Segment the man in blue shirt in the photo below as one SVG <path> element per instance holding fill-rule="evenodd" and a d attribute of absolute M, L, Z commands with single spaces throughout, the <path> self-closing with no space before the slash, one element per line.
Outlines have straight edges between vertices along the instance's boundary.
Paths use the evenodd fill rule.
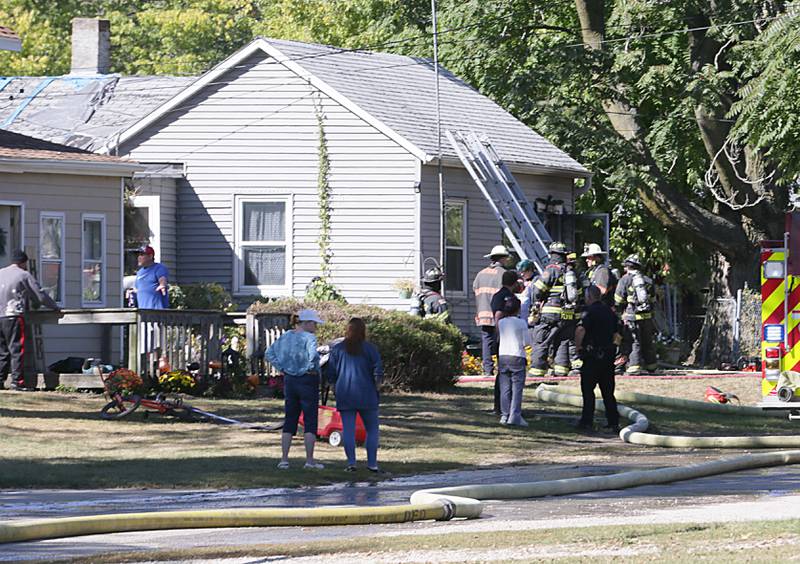
<path fill-rule="evenodd" d="M 298 324 L 295 329 L 285 332 L 265 353 L 266 360 L 284 375 L 285 416 L 282 435 L 282 459 L 278 465 L 278 469 L 289 469 L 288 455 L 293 437 L 297 429 L 301 411 L 304 419 L 304 441 L 306 453 L 305 469 L 321 469 L 325 467 L 314 460 L 314 451 L 318 422 L 320 375 L 320 358 L 317 351 L 316 328 L 322 321 L 314 310 L 306 309 L 298 313 Z"/>
<path fill-rule="evenodd" d="M 169 309 L 168 284 L 168 269 L 160 263 L 155 262 L 154 256 L 155 252 L 153 248 L 148 245 L 139 249 L 138 260 L 139 270 L 137 271 L 134 287 L 136 294 L 137 307 L 143 309 Z"/>

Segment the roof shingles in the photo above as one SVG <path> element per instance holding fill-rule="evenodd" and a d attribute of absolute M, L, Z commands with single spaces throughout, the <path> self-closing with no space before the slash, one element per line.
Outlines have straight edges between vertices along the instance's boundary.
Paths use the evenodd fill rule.
<path fill-rule="evenodd" d="M 291 59 L 428 154 L 437 155 L 437 141 L 435 95 L 435 74 L 432 62 L 426 59 L 381 53 L 344 50 L 333 47 L 283 40 L 267 39 L 265 40 Z M 440 69 L 441 120 L 443 129 L 470 131 L 488 136 L 501 157 L 509 162 L 552 168 L 585 175 L 589 172 L 578 162 L 520 121 L 497 104 L 448 71 Z M 457 154 L 443 139 L 443 156 L 455 158 Z"/>
<path fill-rule="evenodd" d="M 134 125 L 194 82 L 195 77 L 99 75 L 92 77 L 17 77 L 0 80 L 0 126 L 24 134 L 90 150 L 98 150 L 114 144 L 117 135 Z M 328 46 L 264 38 L 269 44 L 429 156 L 437 155 L 437 142 L 434 69 L 429 60 L 385 53 L 345 50 Z M 488 136 L 501 157 L 508 162 L 541 167 L 583 177 L 589 173 L 582 165 L 485 96 L 451 73 L 442 70 L 440 79 L 442 129 L 470 131 Z M 453 158 L 457 155 L 443 137 L 443 156 Z"/>
<path fill-rule="evenodd" d="M 5 130 L 0 130 L 0 159 L 45 160 L 74 162 L 72 161 L 114 163 L 126 163 L 131 162 L 114 156 L 96 154 L 77 148 L 58 144 Z"/>

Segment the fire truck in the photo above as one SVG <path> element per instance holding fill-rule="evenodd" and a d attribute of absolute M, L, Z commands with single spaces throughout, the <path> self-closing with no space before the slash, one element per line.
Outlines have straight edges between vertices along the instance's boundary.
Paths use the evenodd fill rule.
<path fill-rule="evenodd" d="M 759 405 L 762 409 L 788 411 L 790 420 L 800 420 L 800 211 L 786 213 L 786 226 L 783 241 L 763 241 L 761 245 L 760 264 L 762 315 L 761 340 L 762 376 L 761 382 L 762 400 Z"/>

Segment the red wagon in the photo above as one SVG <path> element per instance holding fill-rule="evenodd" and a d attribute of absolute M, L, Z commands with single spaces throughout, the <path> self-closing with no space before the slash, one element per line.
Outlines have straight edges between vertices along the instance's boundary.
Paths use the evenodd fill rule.
<path fill-rule="evenodd" d="M 324 405 L 320 405 L 318 411 L 318 426 L 316 434 L 319 439 L 326 439 L 330 445 L 336 447 L 341 445 L 343 427 L 340 413 L 336 408 Z M 357 444 L 363 444 L 366 439 L 366 432 L 365 427 L 360 415 L 357 414 L 356 420 L 355 437 Z M 302 414 L 300 416 L 299 423 L 305 427 Z"/>

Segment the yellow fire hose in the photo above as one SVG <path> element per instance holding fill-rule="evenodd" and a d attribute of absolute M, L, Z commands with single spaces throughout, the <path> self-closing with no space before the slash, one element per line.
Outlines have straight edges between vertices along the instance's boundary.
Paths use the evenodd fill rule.
<path fill-rule="evenodd" d="M 800 463 L 800 450 L 752 454 L 686 466 L 622 472 L 617 474 L 511 484 L 469 485 L 422 490 L 412 493 L 410 504 L 379 507 L 294 508 L 255 509 L 251 508 L 100 515 L 1 523 L 0 528 L 0 543 L 6 543 L 121 532 L 172 529 L 240 527 L 361 525 L 461 518 L 478 518 L 483 510 L 482 500 L 500 500 L 523 499 L 555 495 L 565 495 L 654 484 L 661 484 L 749 469 Z M 655 444 L 671 446 L 757 448 L 800 445 L 798 437 L 664 437 L 643 433 L 649 425 L 647 418 L 636 410 L 620 405 L 618 411 L 632 423 L 619 433 L 623 440 L 640 444 Z M 541 386 L 536 391 L 540 400 L 581 406 L 581 398 L 575 395 L 555 392 L 553 387 Z M 678 407 L 690 407 L 677 400 L 659 397 L 657 405 L 674 405 Z M 707 404 L 715 411 L 715 404 Z"/>
<path fill-rule="evenodd" d="M 454 516 L 455 508 L 451 502 L 440 497 L 430 502 L 378 507 L 344 508 L 256 508 L 155 512 L 99 515 L 48 519 L 0 524 L 0 543 L 18 542 L 97 534 L 138 531 L 191 528 L 261 527 L 282 526 L 322 526 L 378 524 L 428 520 L 448 520 Z"/>

